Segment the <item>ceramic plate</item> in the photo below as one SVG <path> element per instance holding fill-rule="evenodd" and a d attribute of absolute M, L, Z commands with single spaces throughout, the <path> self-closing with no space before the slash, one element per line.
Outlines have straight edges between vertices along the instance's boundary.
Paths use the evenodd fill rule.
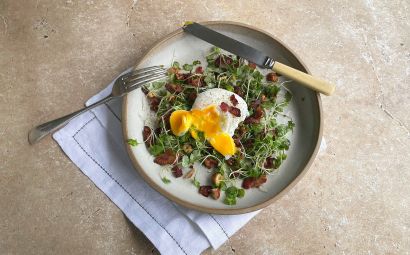
<path fill-rule="evenodd" d="M 296 125 L 293 133 L 290 138 L 291 142 L 287 160 L 282 164 L 277 172 L 268 178 L 267 183 L 263 185 L 263 190 L 255 189 L 247 190 L 245 197 L 237 200 L 237 204 L 233 206 L 226 205 L 222 202 L 223 198 L 216 200 L 204 197 L 198 193 L 197 188 L 190 182 L 185 179 L 168 176 L 172 182 L 166 185 L 162 182 L 160 173 L 162 167 L 153 162 L 153 158 L 143 144 L 133 147 L 126 144 L 129 155 L 135 168 L 150 186 L 171 200 L 183 206 L 204 212 L 220 214 L 240 214 L 260 209 L 267 206 L 287 191 L 300 179 L 310 166 L 320 146 L 322 126 L 320 97 L 316 92 L 294 83 L 290 83 L 288 87 L 294 95 L 288 110 Z M 174 59 L 181 63 L 190 63 L 194 60 L 200 59 L 202 63 L 206 63 L 205 57 L 210 51 L 211 45 L 179 29 L 156 44 L 142 59 L 135 68 L 140 68 L 155 65 L 162 65 L 169 66 Z M 292 51 L 272 35 L 252 27 L 242 24 L 227 22 L 205 22 L 204 24 L 209 27 L 261 50 L 281 62 L 297 69 L 307 72 L 306 68 Z M 144 125 L 149 124 L 151 116 L 148 103 L 143 92 L 139 89 L 127 95 L 123 102 L 123 129 L 125 139 L 132 138 L 142 141 L 142 130 Z M 197 179 L 203 183 L 208 173 L 207 169 L 197 169 Z"/>

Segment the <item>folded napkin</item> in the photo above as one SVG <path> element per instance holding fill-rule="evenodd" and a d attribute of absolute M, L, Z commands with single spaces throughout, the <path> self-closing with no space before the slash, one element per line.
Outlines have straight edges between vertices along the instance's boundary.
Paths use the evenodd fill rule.
<path fill-rule="evenodd" d="M 123 141 L 121 122 L 121 99 L 115 99 L 84 114 L 71 121 L 67 126 L 55 133 L 53 137 L 68 156 L 86 176 L 118 206 L 132 223 L 143 232 L 155 246 L 161 254 L 199 254 L 210 246 L 216 249 L 259 212 L 254 212 L 246 214 L 226 216 L 202 213 L 178 206 L 148 186 L 135 170 L 127 154 Z M 102 91 L 87 101 L 87 106 L 109 95 L 113 86 L 113 82 Z"/>

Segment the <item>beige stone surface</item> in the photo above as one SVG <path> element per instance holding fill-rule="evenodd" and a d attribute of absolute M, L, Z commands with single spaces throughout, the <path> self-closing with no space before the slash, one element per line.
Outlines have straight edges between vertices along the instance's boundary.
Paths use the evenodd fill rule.
<path fill-rule="evenodd" d="M 27 144 L 27 132 L 32 126 L 80 108 L 87 99 L 98 91 L 122 70 L 136 62 L 154 42 L 175 29 L 185 20 L 229 20 L 243 22 L 263 29 L 279 37 L 297 53 L 315 75 L 321 76 L 337 84 L 336 95 L 323 98 L 324 120 L 324 137 L 328 146 L 317 158 L 308 174 L 292 191 L 263 211 L 233 237 L 231 243 L 237 254 L 407 254 L 410 250 L 410 49 L 410 1 L 381 0 L 335 1 L 318 0 L 302 1 L 221 1 L 101 0 L 1 0 L 0 8 L 0 254 L 150 254 L 154 248 L 140 231 L 127 221 L 119 209 L 74 166 L 50 137 L 34 147 Z M 227 244 L 216 251 L 207 250 L 204 254 L 226 254 L 231 251 Z"/>

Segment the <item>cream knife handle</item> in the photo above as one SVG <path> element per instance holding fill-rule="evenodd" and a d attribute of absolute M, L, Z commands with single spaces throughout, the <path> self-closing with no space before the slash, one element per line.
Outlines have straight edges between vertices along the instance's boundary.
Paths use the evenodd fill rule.
<path fill-rule="evenodd" d="M 300 83 L 314 90 L 329 96 L 333 94 L 335 89 L 335 85 L 328 83 L 328 82 L 312 76 L 310 75 L 288 66 L 278 62 L 275 62 L 274 66 L 273 66 L 272 70 L 279 74 L 280 74 Z"/>

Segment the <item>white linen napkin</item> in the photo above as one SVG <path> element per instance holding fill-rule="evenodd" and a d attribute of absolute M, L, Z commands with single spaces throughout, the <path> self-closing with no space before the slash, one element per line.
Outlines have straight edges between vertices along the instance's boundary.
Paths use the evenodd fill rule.
<path fill-rule="evenodd" d="M 207 214 L 195 211 L 178 206 L 148 186 L 133 168 L 123 143 L 121 120 L 121 99 L 115 99 L 88 112 L 72 120 L 67 126 L 55 133 L 53 137 L 68 156 L 87 177 L 117 205 L 134 225 L 142 231 L 155 246 L 161 254 L 199 254 L 211 245 L 215 250 L 259 212 L 231 216 Z M 87 101 L 87 106 L 109 95 L 113 84 L 113 82 L 102 91 Z"/>

